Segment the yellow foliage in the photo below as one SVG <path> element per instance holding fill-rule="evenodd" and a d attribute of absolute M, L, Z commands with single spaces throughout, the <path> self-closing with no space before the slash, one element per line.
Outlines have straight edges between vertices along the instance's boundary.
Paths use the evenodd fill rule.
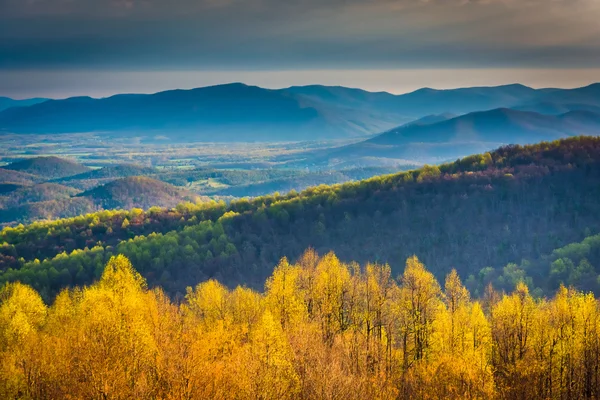
<path fill-rule="evenodd" d="M 265 294 L 241 287 L 231 290 L 212 279 L 189 290 L 182 304 L 175 303 L 159 289 L 149 291 L 144 280 L 124 256 L 111 257 L 99 282 L 89 287 L 62 291 L 48 308 L 34 289 L 16 282 L 0 288 L 0 398 L 45 399 L 297 399 L 427 399 L 600 398 L 600 308 L 594 296 L 561 287 L 553 299 L 534 300 L 525 284 L 519 284 L 513 293 L 500 295 L 489 288 L 484 305 L 471 298 L 455 270 L 448 273 L 443 290 L 434 277 L 416 257 L 409 258 L 400 279 L 393 279 L 390 266 L 375 264 L 344 264 L 332 253 L 320 257 L 311 249 L 293 265 L 283 258 L 265 285 Z"/>

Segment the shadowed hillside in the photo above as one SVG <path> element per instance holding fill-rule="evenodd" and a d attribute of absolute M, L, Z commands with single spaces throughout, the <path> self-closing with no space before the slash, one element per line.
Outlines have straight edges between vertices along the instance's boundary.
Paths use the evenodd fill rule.
<path fill-rule="evenodd" d="M 5 184 L 28 185 L 38 182 L 43 179 L 31 174 L 14 170 L 4 168 L 0 168 L 0 183 Z"/>
<path fill-rule="evenodd" d="M 183 189 L 173 186 L 167 183 L 146 177 L 137 176 L 120 179 L 80 194 L 79 196 L 88 198 L 93 202 L 106 209 L 120 209 L 141 208 L 146 209 L 154 206 L 173 207 L 178 204 L 185 201 L 194 201 L 200 197 Z"/>
<path fill-rule="evenodd" d="M 4 166 L 4 169 L 27 173 L 30 174 L 47 179 L 55 179 L 80 174 L 91 170 L 88 167 L 72 161 L 57 157 L 52 156 L 50 157 L 40 157 L 27 159 Z"/>
<path fill-rule="evenodd" d="M 21 187 L 9 193 L 4 204 L 5 207 L 15 207 L 27 203 L 56 200 L 61 199 L 67 199 L 79 193 L 80 191 L 66 186 L 52 183 L 42 183 L 37 185 Z"/>
<path fill-rule="evenodd" d="M 158 172 L 153 168 L 127 164 L 120 165 L 111 165 L 98 169 L 89 171 L 65 178 L 61 179 L 62 182 L 66 182 L 76 180 L 90 180 L 110 178 L 123 178 L 131 176 L 137 176 L 151 174 Z"/>
<path fill-rule="evenodd" d="M 56 180 L 57 182 L 82 190 L 90 190 L 98 186 L 108 183 L 117 179 L 135 176 L 155 175 L 158 171 L 153 168 L 127 164 L 122 164 L 120 165 L 112 165 L 82 173 L 80 174 Z"/>

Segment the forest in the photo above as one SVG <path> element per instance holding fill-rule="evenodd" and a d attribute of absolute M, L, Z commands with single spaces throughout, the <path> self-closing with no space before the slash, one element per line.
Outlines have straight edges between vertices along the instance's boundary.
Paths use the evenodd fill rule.
<path fill-rule="evenodd" d="M 231 288 L 241 283 L 258 290 L 281 257 L 286 256 L 294 262 L 309 246 L 324 254 L 332 250 L 344 261 L 388 263 L 395 275 L 400 273 L 407 258 L 416 254 L 440 281 L 450 269 L 456 269 L 474 296 L 481 297 L 490 282 L 499 290 L 512 291 L 520 281 L 525 282 L 535 297 L 551 295 L 563 284 L 600 294 L 600 254 L 597 228 L 600 222 L 600 138 L 578 137 L 528 146 L 507 146 L 492 152 L 472 156 L 450 163 L 339 185 L 314 187 L 303 191 L 226 202 L 183 203 L 172 209 L 152 208 L 147 210 L 103 211 L 73 218 L 5 228 L 0 234 L 0 283 L 18 281 L 33 286 L 48 303 L 65 287 L 89 284 L 100 278 L 104 265 L 114 254 L 126 255 L 152 288 L 159 285 L 173 298 L 183 298 L 187 286 L 215 278 Z"/>
<path fill-rule="evenodd" d="M 49 307 L 32 287 L 21 283 L 5 284 L 0 291 L 0 398 L 53 399 L 73 398 L 102 399 L 210 398 L 215 399 L 494 399 L 591 399 L 600 397 L 600 307 L 593 295 L 562 286 L 551 296 L 539 299 L 532 296 L 526 284 L 519 282 L 511 293 L 496 291 L 490 284 L 481 298 L 474 299 L 453 269 L 440 284 L 415 255 L 407 259 L 402 274 L 394 275 L 388 264 L 341 262 L 333 252 L 320 256 L 310 248 L 293 264 L 283 257 L 266 281 L 262 293 L 240 286 L 231 290 L 214 279 L 187 288 L 185 297 L 176 303 L 159 288 L 151 289 L 125 256 L 111 257 L 97 282 L 91 285 L 62 290 Z"/>

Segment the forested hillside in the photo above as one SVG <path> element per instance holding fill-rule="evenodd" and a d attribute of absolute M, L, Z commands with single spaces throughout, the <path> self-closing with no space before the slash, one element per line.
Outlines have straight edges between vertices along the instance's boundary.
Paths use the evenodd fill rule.
<path fill-rule="evenodd" d="M 510 293 L 500 293 L 489 287 L 482 299 L 474 299 L 453 269 L 439 282 L 416 257 L 409 257 L 398 276 L 387 265 L 343 263 L 331 252 L 321 257 L 310 249 L 293 265 L 283 258 L 265 283 L 263 294 L 240 286 L 232 291 L 213 279 L 188 289 L 182 302 L 173 302 L 161 289 L 151 290 L 124 255 L 111 258 L 94 286 L 62 291 L 51 306 L 46 306 L 35 289 L 17 282 L 0 287 L 0 398 L 56 399 L 60 398 L 139 399 L 168 398 L 215 399 L 592 399 L 600 397 L 600 372 L 597 367 L 600 350 L 600 310 L 595 296 L 562 287 L 546 299 L 534 299 L 523 282 Z"/>
<path fill-rule="evenodd" d="M 86 172 L 90 170 L 89 168 L 73 161 L 64 159 L 57 157 L 51 156 L 49 157 L 39 157 L 27 159 L 4 166 L 4 169 L 25 173 L 48 179 L 56 179 L 74 175 Z"/>
<path fill-rule="evenodd" d="M 80 194 L 81 197 L 87 197 L 93 202 L 105 209 L 130 209 L 136 207 L 147 209 L 155 205 L 159 204 L 165 207 L 173 207 L 182 202 L 187 201 L 200 201 L 200 197 L 188 191 L 151 178 L 139 176 L 134 176 L 116 180 Z"/>
<path fill-rule="evenodd" d="M 304 189 L 321 184 L 336 184 L 409 169 L 417 165 L 341 168 L 334 170 L 328 168 L 312 171 L 300 166 L 290 168 L 279 162 L 257 163 L 238 163 L 220 164 L 209 160 L 209 166 L 193 166 L 198 160 L 194 157 L 182 159 L 183 165 L 155 168 L 142 165 L 123 163 L 113 165 L 91 156 L 86 165 L 62 158 L 42 156 L 38 157 L 15 157 L 15 161 L 0 169 L 0 228 L 35 221 L 72 217 L 104 209 L 122 209 L 158 207 L 172 207 L 184 201 L 206 201 L 209 195 L 215 200 L 230 200 L 234 197 L 261 196 L 273 193 Z M 274 151 L 285 155 L 287 145 L 282 145 Z"/>
<path fill-rule="evenodd" d="M 550 279 L 531 265 L 547 266 L 554 262 L 553 251 L 598 233 L 600 217 L 600 138 L 580 137 L 530 146 L 508 146 L 491 153 L 468 157 L 453 163 L 336 186 L 323 186 L 296 193 L 223 203 L 183 204 L 172 210 L 153 209 L 148 211 L 106 212 L 65 220 L 4 229 L 0 235 L 2 259 L 0 281 L 20 281 L 33 285 L 48 300 L 64 286 L 89 283 L 99 278 L 104 264 L 114 253 L 126 254 L 151 285 L 161 285 L 171 294 L 183 293 L 186 286 L 214 277 L 229 285 L 242 283 L 259 288 L 276 262 L 284 255 L 294 260 L 309 246 L 323 253 L 333 250 L 344 260 L 388 262 L 394 274 L 399 273 L 406 258 L 417 254 L 439 279 L 454 267 L 478 297 L 486 284 L 491 281 L 501 289 L 512 290 L 518 281 L 529 278 L 532 291 L 541 294 L 555 288 L 560 281 L 576 284 L 582 279 L 568 279 L 570 268 Z M 586 289 L 598 291 L 598 276 L 600 269 L 589 256 L 590 270 L 584 262 Z"/>
<path fill-rule="evenodd" d="M 181 188 L 176 187 L 164 182 L 141 176 L 113 180 L 85 192 L 66 186 L 54 183 L 46 183 L 24 186 L 4 184 L 5 193 L 0 193 L 0 223 L 17 221 L 43 219 L 48 220 L 86 214 L 94 211 L 106 209 L 123 209 L 142 208 L 147 209 L 155 205 L 166 207 L 173 207 L 182 202 L 188 201 L 199 202 L 208 199 Z"/>

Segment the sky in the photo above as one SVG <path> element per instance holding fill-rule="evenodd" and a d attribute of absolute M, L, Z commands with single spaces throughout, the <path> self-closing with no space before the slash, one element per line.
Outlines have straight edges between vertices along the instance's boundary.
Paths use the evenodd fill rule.
<path fill-rule="evenodd" d="M 174 88 L 188 88 L 228 82 L 242 82 L 272 88 L 311 83 L 349 86 L 400 93 L 423 87 L 445 88 L 513 83 L 517 82 L 536 87 L 574 87 L 600 81 L 600 0 L 0 0 L 0 95 L 21 98 L 37 96 L 61 98 L 75 95 L 106 96 L 116 93 L 146 93 Z"/>

